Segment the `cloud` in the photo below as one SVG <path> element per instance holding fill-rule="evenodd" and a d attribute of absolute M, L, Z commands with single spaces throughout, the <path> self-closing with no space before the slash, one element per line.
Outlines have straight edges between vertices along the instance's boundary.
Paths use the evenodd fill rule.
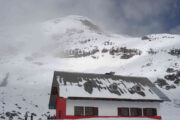
<path fill-rule="evenodd" d="M 95 21 L 99 21 L 103 25 L 105 23 L 101 21 L 106 17 L 108 12 L 108 8 L 112 8 L 111 3 L 110 1 L 104 2 L 101 0 L 95 2 L 87 0 L 75 0 L 77 1 L 71 0 L 25 0 L 0 0 L 0 51 L 0 55 L 12 54 L 14 55 L 18 53 L 18 51 L 29 53 L 27 52 L 36 49 L 45 42 L 44 38 L 41 34 L 41 30 L 37 27 L 41 27 L 38 24 L 46 21 L 52 19 L 73 14 L 76 14 L 89 17 Z M 102 6 L 103 7 L 99 8 L 98 7 Z"/>
<path fill-rule="evenodd" d="M 171 0 L 110 0 L 53 0 L 0 0 L 0 27 L 1 25 L 0 32 L 0 36 L 11 36 L 10 41 L 2 42 L 3 38 L 1 37 L 0 38 L 1 43 L 5 43 L 7 44 L 12 43 L 17 40 L 12 38 L 14 36 L 18 39 L 14 33 L 18 34 L 22 32 L 19 32 L 24 30 L 23 26 L 26 26 L 34 24 L 41 23 L 48 20 L 65 16 L 75 14 L 84 16 L 88 17 L 94 21 L 102 27 L 107 30 L 121 34 L 126 34 L 134 36 L 141 36 L 145 34 L 157 33 L 168 32 L 171 28 L 171 20 L 177 19 L 177 15 L 180 7 L 180 2 L 177 0 L 169 1 Z M 174 27 L 177 25 L 173 25 L 173 29 Z"/>
<path fill-rule="evenodd" d="M 128 0 L 124 1 L 120 0 L 118 7 L 117 6 L 115 10 L 117 11 L 114 16 L 116 16 L 116 18 L 111 24 L 114 28 L 115 32 L 121 33 L 123 34 L 127 34 L 135 36 L 141 36 L 145 34 L 158 33 L 166 32 L 167 30 L 167 26 L 172 23 L 166 18 L 172 18 L 175 11 L 174 2 L 167 0 Z M 113 14 L 112 17 L 114 20 Z"/>
<path fill-rule="evenodd" d="M 180 24 L 179 26 L 175 26 L 177 27 L 171 29 L 170 32 L 170 33 L 175 34 L 180 34 Z"/>

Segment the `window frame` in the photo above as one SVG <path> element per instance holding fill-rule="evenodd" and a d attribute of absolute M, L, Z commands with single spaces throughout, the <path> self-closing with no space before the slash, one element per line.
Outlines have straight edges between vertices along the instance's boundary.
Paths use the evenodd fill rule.
<path fill-rule="evenodd" d="M 98 116 L 98 107 L 84 106 L 74 106 L 74 116 Z M 81 114 L 77 114 L 77 112 L 76 112 L 78 108 L 81 108 L 82 109 L 81 113 L 83 114 L 79 115 Z M 87 109 L 88 109 L 91 108 L 92 112 L 91 110 L 92 113 L 91 114 L 87 114 Z"/>
<path fill-rule="evenodd" d="M 130 116 L 135 116 L 136 117 L 143 116 L 142 112 L 143 112 L 142 108 L 130 108 Z M 136 115 L 132 115 L 132 111 L 134 110 L 138 110 L 136 112 L 137 114 Z"/>
<path fill-rule="evenodd" d="M 85 108 L 85 112 L 84 116 L 93 116 L 94 111 L 93 113 L 93 107 L 83 107 Z M 88 111 L 88 109 L 89 109 L 89 110 Z"/>
<path fill-rule="evenodd" d="M 118 116 L 122 116 L 126 117 L 130 116 L 130 108 L 126 107 L 120 107 L 116 108 L 118 109 Z M 120 114 L 120 109 L 124 109 L 128 110 L 128 115 L 124 115 Z"/>
<path fill-rule="evenodd" d="M 143 108 L 143 116 L 157 116 L 157 108 Z M 153 110 L 152 111 L 151 115 L 148 115 L 147 110 L 149 109 Z"/>
<path fill-rule="evenodd" d="M 84 108 L 85 108 L 84 116 L 98 116 L 98 107 L 85 106 Z M 91 110 L 92 114 L 87 114 L 87 109 L 91 109 L 92 111 Z"/>
<path fill-rule="evenodd" d="M 74 116 L 84 116 L 84 107 L 82 106 L 74 106 Z M 77 109 L 80 108 L 82 109 L 81 113 L 82 111 L 82 114 L 77 114 Z"/>

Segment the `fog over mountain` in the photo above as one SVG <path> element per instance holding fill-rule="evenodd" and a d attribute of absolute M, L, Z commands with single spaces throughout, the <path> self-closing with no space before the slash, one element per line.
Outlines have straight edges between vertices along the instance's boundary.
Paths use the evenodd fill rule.
<path fill-rule="evenodd" d="M 30 25 L 26 25 L 26 29 L 22 29 L 23 31 L 17 29 L 16 33 L 12 33 L 11 36 L 3 36 L 5 40 L 10 40 L 12 36 L 15 39 L 15 44 L 11 44 L 6 41 L 6 46 L 1 47 L 0 66 L 0 111 L 0 117 L 5 119 L 12 115 L 14 119 L 23 119 L 25 112 L 33 113 L 36 114 L 36 119 L 40 118 L 45 119 L 47 115 L 54 115 L 56 111 L 50 111 L 48 108 L 48 104 L 51 84 L 54 71 L 68 71 L 77 72 L 100 73 L 105 73 L 113 70 L 118 75 L 139 76 L 143 76 L 147 77 L 169 97 L 173 102 L 162 103 L 162 115 L 164 120 L 169 120 L 173 117 L 174 120 L 178 120 L 179 116 L 177 111 L 179 111 L 180 95 L 179 97 L 180 83 L 180 65 L 179 60 L 180 52 L 179 48 L 180 44 L 179 40 L 180 36 L 175 34 L 152 34 L 141 37 L 131 37 L 126 35 L 114 34 L 101 28 L 97 23 L 87 17 L 76 15 L 71 15 L 69 16 L 52 19 L 38 24 Z"/>
<path fill-rule="evenodd" d="M 4 119 L 9 117 L 4 113 L 16 113 L 13 119 L 23 118 L 26 111 L 30 113 L 35 112 L 37 118 L 45 119 L 48 114 L 52 115 L 56 112 L 48 110 L 48 103 L 51 84 L 54 70 L 67 71 L 103 73 L 113 71 L 120 75 L 139 76 L 143 76 L 147 77 L 158 87 L 169 96 L 172 102 L 162 104 L 162 112 L 163 120 L 171 120 L 173 115 L 173 120 L 179 120 L 180 96 L 179 97 L 180 86 L 180 65 L 179 61 L 180 51 L 180 34 L 179 24 L 180 10 L 180 4 L 179 0 L 169 1 L 171 0 L 153 0 L 149 1 L 145 0 L 118 0 L 99 0 L 95 1 L 85 0 L 31 0 L 26 1 L 22 0 L 0 0 L 0 118 Z"/>
<path fill-rule="evenodd" d="M 142 0 L 141 2 L 128 0 L 124 1 L 122 0 L 118 1 L 114 0 L 100 0 L 96 1 L 82 0 L 37 0 L 30 0 L 26 1 L 22 0 L 0 0 L 0 39 L 1 43 L 0 46 L 1 54 L 11 53 L 16 54 L 19 49 L 17 46 L 20 44 L 29 50 L 35 49 L 34 47 L 42 44 L 41 40 L 43 36 L 39 33 L 38 35 L 38 24 L 48 20 L 65 16 L 73 14 L 78 15 L 86 16 L 94 21 L 104 29 L 111 32 L 129 35 L 132 36 L 142 36 L 147 34 L 158 33 L 179 33 L 179 20 L 180 14 L 179 9 L 180 3 L 178 0 L 170 1 L 169 0 L 147 1 Z M 23 45 L 28 42 L 28 46 Z"/>

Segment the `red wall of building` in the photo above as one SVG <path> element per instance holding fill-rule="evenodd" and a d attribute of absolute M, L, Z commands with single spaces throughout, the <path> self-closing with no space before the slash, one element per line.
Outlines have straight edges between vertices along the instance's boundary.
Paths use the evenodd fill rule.
<path fill-rule="evenodd" d="M 58 97 L 57 96 L 56 110 L 56 119 L 65 119 L 66 117 L 66 99 Z"/>
<path fill-rule="evenodd" d="M 117 118 L 119 117 L 124 118 L 126 117 L 116 116 L 80 116 L 66 115 L 66 99 L 64 98 L 57 97 L 56 112 L 56 119 L 74 119 L 89 118 L 95 118 L 93 117 L 98 118 L 96 117 L 101 118 Z M 153 116 L 147 117 L 143 116 L 139 117 L 128 116 L 128 118 L 150 118 L 158 120 L 161 120 L 161 116 Z"/>

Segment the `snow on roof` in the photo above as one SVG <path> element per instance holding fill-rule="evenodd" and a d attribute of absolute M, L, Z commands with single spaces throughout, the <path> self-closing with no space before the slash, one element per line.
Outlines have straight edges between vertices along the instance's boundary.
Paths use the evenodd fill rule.
<path fill-rule="evenodd" d="M 59 86 L 59 95 L 60 97 L 69 98 L 76 98 L 74 97 L 81 98 L 91 98 L 116 99 L 121 100 L 119 99 L 126 100 L 152 100 L 163 101 L 159 95 L 152 88 L 156 87 L 146 78 L 142 77 L 131 77 L 127 76 L 111 75 L 100 74 L 86 73 L 63 72 L 58 72 L 57 70 L 54 74 L 53 86 Z"/>

